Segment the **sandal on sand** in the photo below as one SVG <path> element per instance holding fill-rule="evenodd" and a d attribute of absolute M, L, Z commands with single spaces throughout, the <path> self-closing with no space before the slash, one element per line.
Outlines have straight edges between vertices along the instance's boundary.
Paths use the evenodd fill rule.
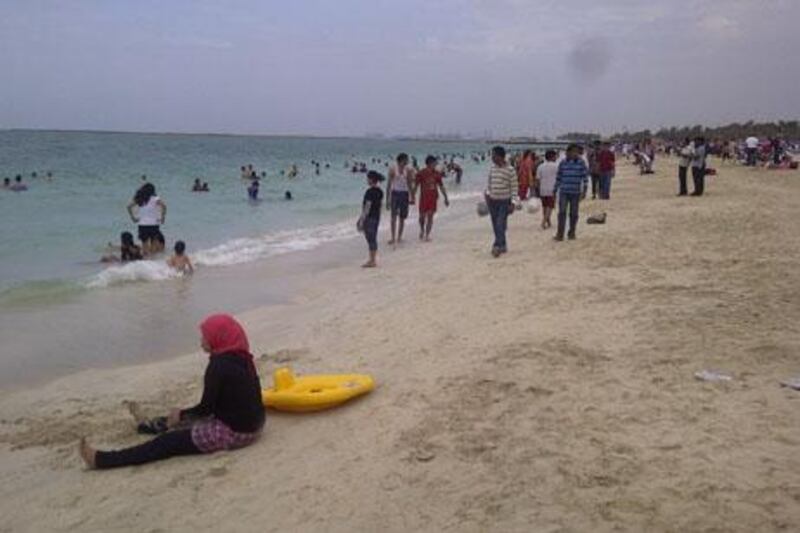
<path fill-rule="evenodd" d="M 140 422 L 137 426 L 137 432 L 141 434 L 157 435 L 168 431 L 167 418 L 162 416 Z"/>

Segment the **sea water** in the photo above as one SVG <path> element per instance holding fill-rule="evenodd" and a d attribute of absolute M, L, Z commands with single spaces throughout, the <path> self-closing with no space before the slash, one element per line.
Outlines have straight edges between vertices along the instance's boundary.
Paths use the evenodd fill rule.
<path fill-rule="evenodd" d="M 369 139 L 334 139 L 246 136 L 27 131 L 0 131 L 0 177 L 22 176 L 29 189 L 23 192 L 0 191 L 0 386 L 89 367 L 138 361 L 152 354 L 164 355 L 193 346 L 196 321 L 211 310 L 237 311 L 287 300 L 285 280 L 259 278 L 256 265 L 357 237 L 354 224 L 365 187 L 365 174 L 350 171 L 353 161 L 364 161 L 369 168 L 385 173 L 397 152 L 408 152 L 422 163 L 427 154 L 455 154 L 465 171 L 462 185 L 446 182 L 452 198 L 473 198 L 484 185 L 487 162 L 473 162 L 469 154 L 487 152 L 485 143 L 447 143 Z M 163 258 L 120 265 L 99 263 L 108 243 L 118 243 L 120 231 L 137 232 L 125 209 L 144 175 L 167 206 L 166 222 L 162 227 L 169 250 L 176 239 L 185 240 L 189 254 L 202 273 L 202 281 L 181 279 L 165 265 Z M 239 168 L 251 163 L 261 178 L 260 202 L 249 202 Z M 282 258 L 284 278 L 298 275 L 291 259 Z M 190 192 L 195 177 L 209 184 L 209 193 Z M 286 177 L 290 165 L 297 165 L 298 177 Z M 293 201 L 283 199 L 286 190 L 292 191 Z M 320 162 L 318 175 L 312 161 Z"/>

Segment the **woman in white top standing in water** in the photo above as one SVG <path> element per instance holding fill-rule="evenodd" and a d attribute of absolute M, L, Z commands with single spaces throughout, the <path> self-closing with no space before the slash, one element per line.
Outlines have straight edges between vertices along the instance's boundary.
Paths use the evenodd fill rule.
<path fill-rule="evenodd" d="M 133 199 L 127 206 L 127 210 L 133 222 L 138 224 L 138 236 L 142 243 L 142 250 L 144 255 L 151 255 L 163 251 L 165 246 L 165 240 L 159 226 L 164 223 L 167 209 L 165 204 L 156 194 L 155 187 L 150 183 L 145 183 L 136 193 Z M 134 207 L 138 207 L 136 214 L 134 214 Z"/>
<path fill-rule="evenodd" d="M 401 153 L 396 157 L 397 165 L 389 169 L 389 175 L 387 189 L 387 194 L 386 207 L 391 210 L 391 239 L 388 244 L 393 245 L 402 242 L 402 238 L 404 229 L 404 222 L 408 215 L 409 205 L 413 200 L 410 196 L 410 190 L 412 190 L 414 182 L 414 172 L 412 167 L 408 165 L 409 157 L 406 153 Z M 399 217 L 399 227 L 396 225 Z"/>

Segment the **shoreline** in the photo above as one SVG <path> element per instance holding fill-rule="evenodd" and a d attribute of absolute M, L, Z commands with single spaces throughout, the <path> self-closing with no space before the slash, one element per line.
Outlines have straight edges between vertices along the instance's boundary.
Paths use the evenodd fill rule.
<path fill-rule="evenodd" d="M 275 367 L 288 363 L 299 373 L 365 372 L 376 377 L 376 391 L 341 408 L 313 415 L 270 414 L 262 440 L 247 449 L 106 472 L 83 472 L 74 446 L 84 434 L 98 447 L 138 443 L 120 401 L 139 400 L 150 413 L 197 401 L 205 358 L 194 352 L 156 363 L 80 372 L 29 390 L 0 394 L 0 509 L 10 530 L 208 529 L 234 523 L 243 530 L 385 530 L 390 531 L 673 530 L 779 531 L 800 523 L 797 447 L 800 443 L 799 393 L 778 387 L 777 380 L 797 372 L 798 318 L 794 267 L 800 247 L 800 224 L 792 215 L 800 204 L 797 175 L 719 166 L 704 198 L 675 198 L 675 160 L 661 158 L 655 177 L 636 177 L 632 166 L 621 162 L 610 202 L 582 202 L 577 242 L 556 243 L 538 227 L 539 213 L 511 216 L 508 256 L 491 259 L 489 221 L 464 208 L 464 216 L 434 227 L 433 242 L 388 252 L 382 238 L 378 270 L 358 269 L 365 247 L 347 264 L 315 274 L 291 302 L 241 313 L 265 388 Z M 700 383 L 692 373 L 707 368 L 727 370 L 736 378 L 728 384 Z M 586 216 L 603 210 L 610 214 L 605 226 L 586 226 Z M 781 243 L 763 236 L 780 231 Z"/>
<path fill-rule="evenodd" d="M 152 308 L 153 316 L 176 331 L 175 336 L 194 335 L 198 321 L 212 309 L 240 314 L 290 302 L 297 297 L 298 291 L 321 273 L 359 263 L 363 249 L 363 236 L 357 234 L 341 239 L 335 239 L 308 250 L 297 250 L 244 263 L 219 267 L 206 266 L 189 279 L 178 278 L 152 281 L 128 283 L 116 286 L 93 289 L 72 296 L 68 301 L 43 307 L 38 313 L 46 322 L 48 315 L 62 313 L 77 305 L 82 309 L 93 302 L 93 309 L 98 312 L 106 308 L 111 312 L 130 301 L 138 302 L 140 314 L 149 315 L 149 302 L 163 294 L 173 295 L 177 303 L 167 302 L 172 310 L 169 314 Z M 115 353 L 109 359 L 90 342 L 94 355 L 78 359 L 76 355 L 60 356 L 57 365 L 44 361 L 36 365 L 30 358 L 4 363 L 4 375 L 13 377 L 7 381 L 0 379 L 0 393 L 43 385 L 53 380 L 80 372 L 84 369 L 105 369 L 145 362 L 159 361 L 172 357 L 176 352 L 194 345 L 194 337 L 190 343 L 163 337 L 161 341 L 149 338 L 147 332 L 130 326 L 115 335 L 121 340 L 110 344 Z M 443 218 L 440 213 L 439 224 L 446 226 L 452 219 L 465 216 L 465 212 L 473 208 L 472 192 L 457 189 L 451 193 L 463 196 L 455 201 Z M 19 321 L 21 328 L 29 316 L 24 312 L 18 316 L 11 310 L 5 315 L 11 325 Z M 132 349 L 126 345 L 125 336 L 134 343 L 146 342 L 144 350 Z M 5 347 L 13 352 L 25 349 L 17 339 Z M 416 220 L 412 213 L 409 217 L 412 237 L 416 229 Z M 388 212 L 382 224 L 381 233 L 388 231 Z M 192 321 L 179 317 L 179 313 L 195 316 Z M 144 326 L 151 321 L 144 316 L 137 318 Z M 51 332 L 52 342 L 58 341 L 59 336 Z M 160 326 L 156 331 L 156 336 L 165 328 Z M 54 344 L 48 351 L 57 350 Z"/>

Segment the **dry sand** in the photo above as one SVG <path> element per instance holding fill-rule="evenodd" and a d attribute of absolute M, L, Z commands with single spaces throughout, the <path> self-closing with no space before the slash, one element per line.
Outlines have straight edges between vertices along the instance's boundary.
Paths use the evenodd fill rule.
<path fill-rule="evenodd" d="M 675 163 L 661 159 L 656 177 L 639 178 L 627 164 L 620 169 L 611 203 L 585 201 L 578 241 L 558 244 L 538 228 L 538 215 L 516 214 L 511 218 L 510 253 L 499 260 L 489 257 L 489 220 L 470 216 L 435 229 L 435 241 L 381 254 L 382 269 L 363 271 L 355 266 L 314 276 L 293 304 L 243 314 L 264 377 L 279 364 L 289 363 L 299 372 L 370 372 L 380 385 L 372 394 L 343 408 L 313 415 L 271 415 L 263 438 L 249 449 L 113 471 L 86 472 L 74 449 L 78 436 L 88 434 L 95 445 L 114 446 L 136 443 L 122 400 L 139 400 L 154 412 L 196 401 L 205 359 L 196 353 L 158 364 L 82 372 L 37 388 L 0 396 L 0 531 L 775 531 L 800 529 L 800 393 L 779 387 L 778 380 L 800 374 L 800 276 L 800 174 L 722 167 L 720 176 L 711 178 L 705 198 L 675 198 Z M 707 368 L 726 370 L 736 378 L 728 383 L 702 383 L 692 373 Z M 610 214 L 606 226 L 586 226 L 584 216 L 604 209 Z"/>

